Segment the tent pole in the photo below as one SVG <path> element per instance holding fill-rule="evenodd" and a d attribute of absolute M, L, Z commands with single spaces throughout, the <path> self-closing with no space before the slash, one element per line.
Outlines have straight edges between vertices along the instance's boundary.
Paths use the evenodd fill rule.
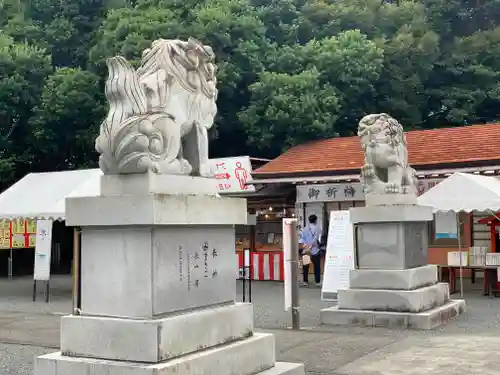
<path fill-rule="evenodd" d="M 11 280 L 13 279 L 13 251 L 12 246 L 9 250 L 8 267 L 8 279 Z"/>
<path fill-rule="evenodd" d="M 463 300 L 463 269 L 462 258 L 461 233 L 460 229 L 461 229 L 460 217 L 460 213 L 457 213 L 456 216 L 457 229 L 458 241 L 458 246 L 460 261 L 460 266 L 459 270 L 460 272 L 460 295 Z"/>

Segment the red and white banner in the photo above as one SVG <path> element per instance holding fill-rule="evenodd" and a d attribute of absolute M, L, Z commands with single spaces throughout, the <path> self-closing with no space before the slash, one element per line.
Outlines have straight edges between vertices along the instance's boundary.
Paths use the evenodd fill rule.
<path fill-rule="evenodd" d="M 250 272 L 250 278 L 253 280 L 266 281 L 264 280 L 273 281 L 284 281 L 284 260 L 282 251 L 259 251 L 250 253 L 250 266 L 247 271 L 247 279 Z M 237 252 L 238 256 L 239 267 L 240 269 L 244 266 L 243 252 Z"/>

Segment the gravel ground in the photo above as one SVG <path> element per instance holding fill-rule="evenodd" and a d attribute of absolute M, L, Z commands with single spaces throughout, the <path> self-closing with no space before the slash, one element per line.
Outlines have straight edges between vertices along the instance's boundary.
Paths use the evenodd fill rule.
<path fill-rule="evenodd" d="M 0 344 L 0 351 L 1 355 L 0 360 L 0 374 L 5 375 L 33 375 L 33 368 L 34 358 L 40 355 L 46 354 L 55 350 L 32 346 L 26 346 L 7 344 Z"/>
<path fill-rule="evenodd" d="M 487 357 L 496 358 L 496 349 L 500 343 L 498 336 L 500 329 L 500 298 L 494 299 L 482 296 L 480 283 L 466 286 L 467 313 L 443 327 L 429 332 L 387 330 L 382 328 L 334 327 L 319 327 L 319 310 L 333 304 L 320 301 L 320 288 L 300 289 L 301 311 L 301 325 L 305 330 L 299 332 L 283 329 L 291 325 L 291 313 L 283 311 L 283 284 L 270 282 L 252 282 L 252 293 L 256 326 L 259 330 L 270 331 L 275 334 L 278 360 L 305 362 L 309 374 L 320 375 L 420 375 L 420 370 L 437 375 L 451 375 L 463 373 L 463 366 L 473 366 L 466 373 L 500 375 L 500 360 L 483 360 Z M 42 293 L 37 302 L 31 302 L 32 284 L 31 279 L 0 280 L 0 375 L 19 375 L 32 374 L 34 358 L 41 354 L 54 351 L 59 342 L 59 324 L 60 314 L 68 314 L 71 309 L 71 279 L 67 277 L 56 277 L 52 282 L 52 298 L 49 304 L 44 303 Z M 242 283 L 237 281 L 238 300 L 242 300 Z M 423 365 L 428 355 L 432 356 L 432 361 Z"/>
<path fill-rule="evenodd" d="M 50 288 L 51 292 L 50 303 L 44 303 L 44 287 L 42 283 L 38 286 L 37 301 L 32 303 L 33 280 L 29 278 L 21 278 L 12 280 L 0 279 L 0 311 L 17 311 L 39 313 L 59 314 L 59 315 L 71 313 L 72 306 L 71 297 L 72 279 L 68 276 L 55 276 L 51 282 Z M 283 284 L 278 282 L 252 282 L 252 303 L 254 304 L 256 324 L 259 327 L 283 328 L 291 324 L 291 313 L 284 310 Z M 300 288 L 302 322 L 303 326 L 311 327 L 319 324 L 319 309 L 333 305 L 321 301 L 321 293 L 319 288 L 313 287 L 309 288 Z M 237 301 L 243 301 L 242 282 L 236 281 Z M 247 294 L 246 301 L 248 301 L 248 282 L 246 282 Z"/>
<path fill-rule="evenodd" d="M 72 308 L 71 297 L 72 282 L 70 276 L 54 277 L 51 283 L 51 299 L 49 304 L 44 302 L 43 285 L 38 286 L 39 293 L 36 302 L 32 302 L 32 281 L 29 277 L 11 280 L 0 279 L 0 311 L 50 314 L 62 315 L 70 313 Z M 469 331 L 489 333 L 491 330 L 500 329 L 500 298 L 489 298 L 481 295 L 482 282 L 473 285 L 465 284 L 468 313 L 451 324 L 432 332 L 465 332 Z M 285 328 L 291 326 L 291 311 L 284 312 L 284 300 L 283 283 L 275 282 L 252 282 L 252 301 L 254 305 L 255 325 L 260 328 Z M 323 308 L 333 306 L 332 302 L 322 302 L 320 288 L 313 287 L 307 288 L 300 287 L 300 305 L 301 327 L 305 328 L 324 329 L 331 330 L 331 328 L 319 327 L 319 311 Z M 236 281 L 237 301 L 242 301 L 242 282 Z M 247 294 L 246 301 L 248 301 L 248 282 L 246 282 Z M 460 298 L 456 293 L 453 298 Z M 349 328 L 350 332 L 354 328 Z"/>

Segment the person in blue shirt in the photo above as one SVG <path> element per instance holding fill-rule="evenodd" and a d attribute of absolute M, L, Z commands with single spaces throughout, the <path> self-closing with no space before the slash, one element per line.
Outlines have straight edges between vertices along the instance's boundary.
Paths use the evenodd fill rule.
<path fill-rule="evenodd" d="M 313 264 L 315 280 L 317 286 L 321 286 L 321 253 L 320 249 L 321 233 L 317 225 L 318 218 L 314 213 L 308 217 L 309 224 L 301 230 L 299 241 L 300 256 L 309 255 Z M 308 286 L 309 264 L 303 266 L 303 280 L 304 286 Z"/>

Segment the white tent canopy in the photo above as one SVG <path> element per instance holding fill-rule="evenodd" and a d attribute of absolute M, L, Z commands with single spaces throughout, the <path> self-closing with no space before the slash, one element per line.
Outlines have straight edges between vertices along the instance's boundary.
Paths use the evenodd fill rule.
<path fill-rule="evenodd" d="M 465 212 L 469 213 L 474 211 L 483 212 L 500 211 L 500 180 L 494 177 L 470 174 L 457 172 L 444 180 L 418 198 L 418 205 L 430 206 L 434 208 L 434 212 Z"/>
<path fill-rule="evenodd" d="M 40 173 L 31 173 L 27 175 L 0 195 L 0 219 L 29 218 L 60 220 L 65 220 L 65 197 L 90 196 L 97 196 L 100 192 L 100 187 L 99 180 L 102 173 L 100 169 L 88 169 L 82 170 Z"/>

